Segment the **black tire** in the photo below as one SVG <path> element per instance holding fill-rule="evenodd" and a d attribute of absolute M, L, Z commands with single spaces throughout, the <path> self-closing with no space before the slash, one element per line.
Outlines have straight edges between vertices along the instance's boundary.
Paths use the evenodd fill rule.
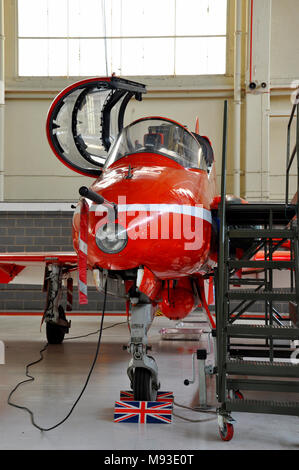
<path fill-rule="evenodd" d="M 65 328 L 62 327 L 53 323 L 47 322 L 46 325 L 46 332 L 47 340 L 49 344 L 61 344 L 63 341 L 65 334 Z"/>
<path fill-rule="evenodd" d="M 134 399 L 137 401 L 155 401 L 157 393 L 153 388 L 152 383 L 152 379 L 151 374 L 149 370 L 145 368 L 136 368 L 134 374 L 133 381 L 133 385 Z"/>
<path fill-rule="evenodd" d="M 60 344 L 63 342 L 65 334 L 67 330 L 62 326 L 58 325 L 55 323 L 47 322 L 46 327 L 46 332 L 47 340 L 49 344 Z M 64 309 L 61 304 L 58 307 L 59 318 L 66 321 L 66 319 Z"/>

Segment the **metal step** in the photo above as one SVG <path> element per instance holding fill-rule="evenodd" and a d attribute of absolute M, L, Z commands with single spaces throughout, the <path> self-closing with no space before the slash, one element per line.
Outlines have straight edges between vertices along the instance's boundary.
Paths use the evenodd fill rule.
<path fill-rule="evenodd" d="M 295 265 L 295 261 L 273 260 L 272 261 L 266 260 L 267 261 L 261 260 L 256 261 L 254 260 L 231 260 L 231 259 L 227 261 L 229 268 L 261 268 L 270 269 L 268 268 L 277 269 L 290 269 L 294 267 Z"/>
<path fill-rule="evenodd" d="M 250 400 L 234 399 L 230 400 L 227 400 L 224 405 L 227 412 L 238 411 L 256 413 L 265 413 L 286 415 L 290 415 L 299 416 L 299 402 L 285 402 L 265 400 Z"/>
<path fill-rule="evenodd" d="M 298 381 L 274 380 L 265 380 L 264 378 L 259 380 L 255 379 L 244 379 L 240 378 L 236 379 L 227 379 L 227 390 L 254 391 L 259 391 L 280 392 L 295 393 L 299 393 L 299 388 Z"/>
<path fill-rule="evenodd" d="M 255 285 L 255 286 L 259 285 L 263 285 L 265 284 L 265 280 L 263 279 L 252 279 L 240 278 L 237 277 L 233 278 L 229 278 L 228 280 L 229 284 L 236 285 L 236 286 L 245 285 Z"/>
<path fill-rule="evenodd" d="M 289 239 L 294 238 L 295 234 L 294 230 L 287 229 L 281 230 L 283 229 L 250 229 L 241 228 L 239 229 L 229 229 L 228 234 L 229 238 L 251 238 L 255 239 L 264 238 L 269 238 L 282 239 L 280 238 Z"/>
<path fill-rule="evenodd" d="M 231 358 L 262 358 L 264 359 L 272 357 L 276 359 L 282 359 L 282 358 L 290 360 L 291 356 L 295 349 L 287 346 L 279 345 L 281 346 L 274 346 L 271 352 L 269 346 L 256 344 L 249 345 L 251 346 L 231 344 L 228 351 Z"/>
<path fill-rule="evenodd" d="M 227 335 L 235 337 L 258 338 L 266 338 L 270 337 L 277 338 L 295 339 L 299 339 L 299 329 L 291 326 L 269 325 L 259 325 L 237 324 L 232 324 L 227 326 Z"/>
<path fill-rule="evenodd" d="M 274 289 L 270 291 L 263 290 L 257 291 L 253 289 L 237 289 L 231 290 L 227 292 L 227 297 L 232 300 L 239 300 L 243 299 L 248 300 L 278 300 L 285 301 L 296 300 L 296 292 L 292 291 L 289 289 L 279 288 L 281 289 Z"/>
<path fill-rule="evenodd" d="M 230 204 L 226 203 L 226 221 L 228 225 L 237 225 L 235 226 L 243 225 L 247 226 L 254 225 L 263 225 L 269 223 L 270 214 L 272 211 L 272 223 L 275 225 L 287 225 L 296 214 L 297 206 L 295 205 L 287 205 L 280 203 L 260 203 L 238 204 Z"/>
<path fill-rule="evenodd" d="M 299 378 L 299 364 L 294 364 L 287 362 L 273 362 L 275 363 L 260 361 L 231 360 L 226 361 L 226 371 L 228 374 L 241 375 L 246 375 L 259 376 Z"/>

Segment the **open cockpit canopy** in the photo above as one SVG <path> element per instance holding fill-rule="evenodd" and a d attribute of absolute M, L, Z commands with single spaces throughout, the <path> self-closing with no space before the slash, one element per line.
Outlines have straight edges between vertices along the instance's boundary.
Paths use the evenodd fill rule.
<path fill-rule="evenodd" d="M 140 102 L 142 98 L 142 94 L 147 92 L 145 86 L 139 83 L 115 77 L 93 78 L 80 81 L 66 88 L 56 97 L 51 106 L 48 113 L 46 129 L 49 143 L 55 155 L 69 168 L 84 175 L 96 177 L 100 175 L 108 154 L 109 149 L 123 128 L 124 113 L 128 103 L 133 96 Z"/>

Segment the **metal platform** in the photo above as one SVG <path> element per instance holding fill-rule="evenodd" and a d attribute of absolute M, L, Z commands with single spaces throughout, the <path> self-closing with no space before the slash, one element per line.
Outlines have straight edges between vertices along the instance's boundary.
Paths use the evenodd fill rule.
<path fill-rule="evenodd" d="M 255 226 L 268 224 L 269 219 L 269 214 L 271 211 L 273 225 L 287 225 L 296 214 L 297 206 L 295 205 L 290 205 L 286 206 L 285 204 L 277 203 L 261 203 L 239 204 L 234 204 L 226 204 L 225 213 L 227 224 L 233 226 L 238 226 L 243 225 L 247 226 L 247 237 L 250 229 L 250 225 L 255 225 Z M 254 235 L 254 238 L 264 236 L 257 230 Z M 275 237 L 280 238 L 281 235 L 276 236 L 275 231 L 273 233 Z"/>
<path fill-rule="evenodd" d="M 285 203 L 260 203 L 234 204 L 226 202 L 226 156 L 227 108 L 225 108 L 224 118 L 221 187 L 221 201 L 216 214 L 219 220 L 219 252 L 218 265 L 215 274 L 216 320 L 216 335 L 217 355 L 216 359 L 217 381 L 218 416 L 222 439 L 227 440 L 227 432 L 232 426 L 231 412 L 272 413 L 299 416 L 299 363 L 292 359 L 296 349 L 295 343 L 299 338 L 299 248 L 298 205 L 288 203 L 288 179 L 291 162 L 297 154 L 297 170 L 299 176 L 299 119 L 297 119 L 297 137 L 295 149 L 290 158 L 289 151 L 289 134 L 290 122 L 288 128 L 288 147 Z M 265 400 L 262 394 L 260 400 L 247 400 L 241 392 L 249 390 L 278 393 L 286 390 L 298 395 L 298 401 Z M 259 321 L 248 324 L 240 324 L 244 313 L 256 302 L 264 306 Z M 280 270 L 289 273 L 289 288 L 280 288 L 274 284 L 274 273 Z M 293 324 L 285 319 L 279 312 L 276 302 L 291 302 Z M 286 240 L 290 243 L 289 260 L 281 260 L 274 254 Z M 248 268 L 249 275 L 254 269 L 258 273 L 259 279 L 237 279 L 236 272 Z M 253 260 L 258 251 L 263 253 L 263 259 Z M 277 344 L 282 340 L 287 340 L 287 344 Z M 251 358 L 264 358 L 260 360 L 247 360 Z M 238 337 L 242 344 L 235 344 Z M 289 360 L 281 361 L 282 356 Z"/>

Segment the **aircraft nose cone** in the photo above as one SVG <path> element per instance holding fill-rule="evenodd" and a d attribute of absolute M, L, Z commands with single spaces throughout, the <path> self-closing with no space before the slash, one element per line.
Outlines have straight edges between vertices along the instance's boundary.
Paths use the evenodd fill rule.
<path fill-rule="evenodd" d="M 185 275 L 191 272 L 197 272 L 205 261 L 208 255 L 211 232 L 211 212 L 206 208 L 208 198 L 204 179 L 201 174 L 196 174 L 181 167 L 175 163 L 167 166 L 136 164 L 136 155 L 131 161 L 113 168 L 108 168 L 102 177 L 90 189 L 98 193 L 107 201 L 117 204 L 117 214 L 113 221 L 113 211 L 100 214 L 97 204 L 90 205 L 89 228 L 90 226 L 89 265 L 112 270 L 130 270 L 142 265 L 147 267 L 159 277 Z"/>

